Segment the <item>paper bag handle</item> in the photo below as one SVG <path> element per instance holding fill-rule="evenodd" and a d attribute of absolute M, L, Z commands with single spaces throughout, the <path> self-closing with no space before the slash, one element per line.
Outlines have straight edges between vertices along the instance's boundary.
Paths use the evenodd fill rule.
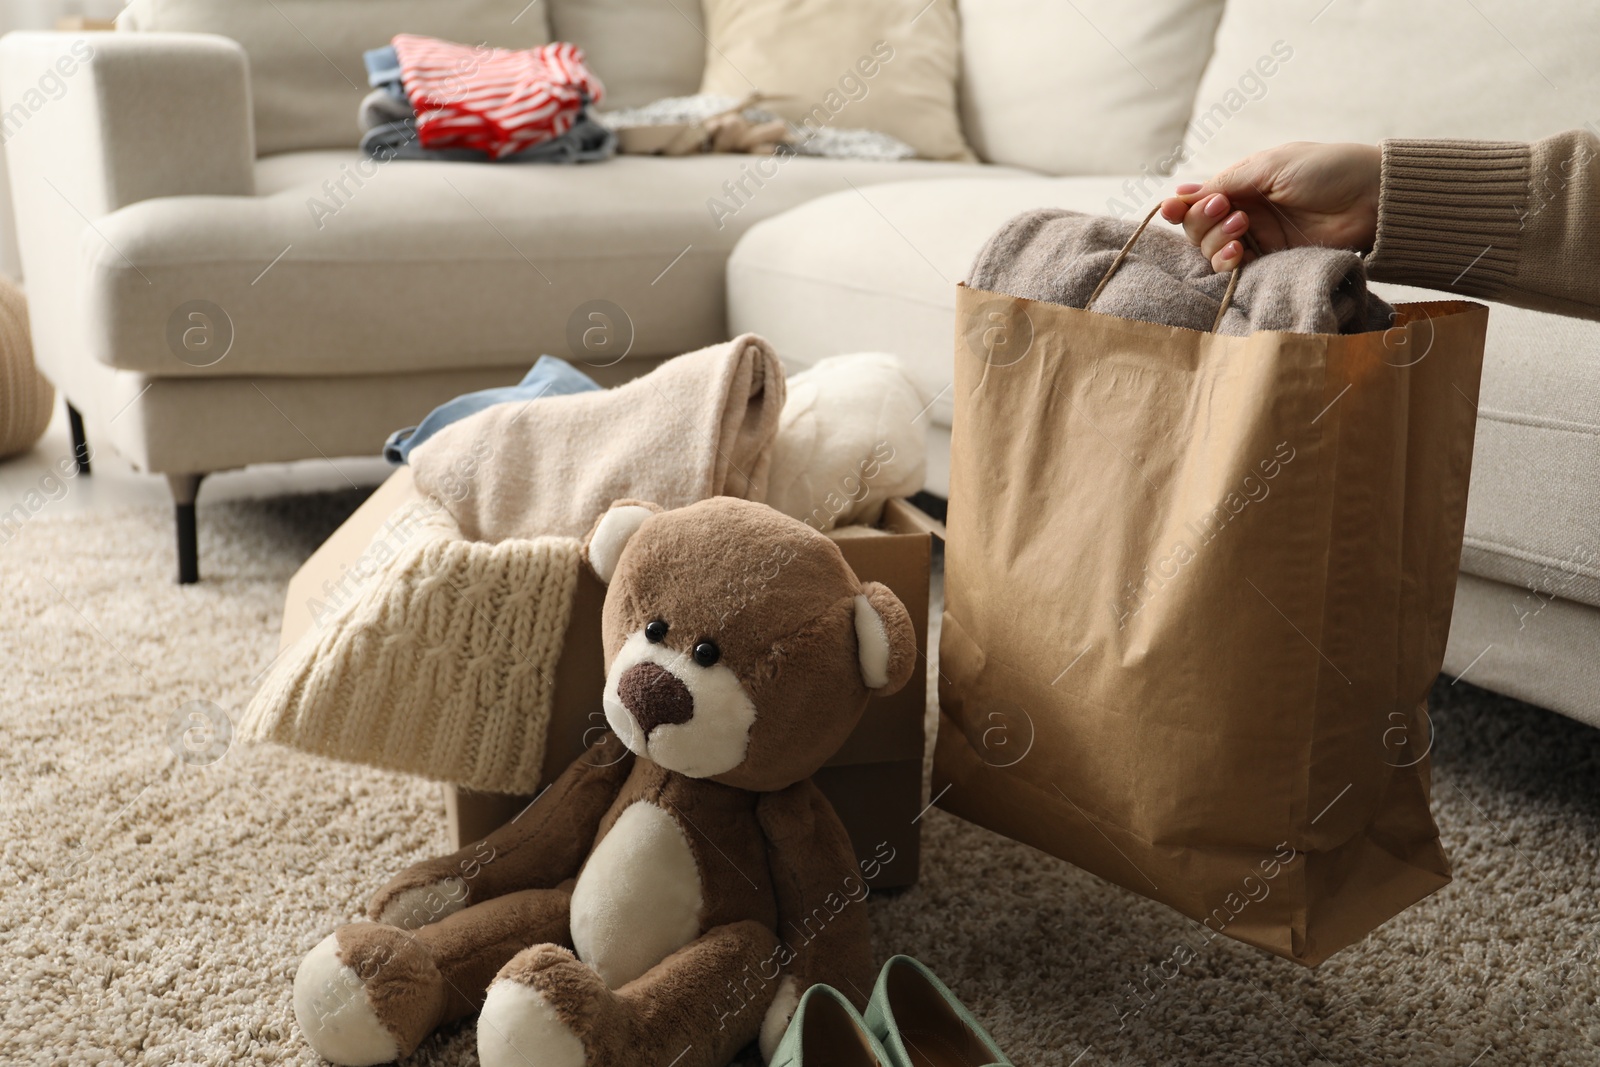
<path fill-rule="evenodd" d="M 1134 244 L 1150 223 L 1161 207 L 1158 203 L 1147 215 L 1122 247 L 1089 297 L 1084 309 L 1088 311 L 1130 252 Z M 1230 272 L 1230 281 L 1220 303 L 1219 310 L 1209 331 L 1214 333 L 1218 330 L 1229 307 L 1238 281 L 1241 263 Z M 1252 247 L 1256 244 L 1251 241 Z"/>

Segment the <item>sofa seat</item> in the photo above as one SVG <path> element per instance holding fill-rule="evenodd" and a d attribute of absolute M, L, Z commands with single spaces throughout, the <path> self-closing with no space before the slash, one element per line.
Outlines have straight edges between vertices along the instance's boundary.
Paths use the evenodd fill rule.
<path fill-rule="evenodd" d="M 314 151 L 266 157 L 256 162 L 255 196 L 168 196 L 135 202 L 97 221 L 98 233 L 85 234 L 89 353 L 104 364 L 154 377 L 333 376 L 390 375 L 455 368 L 526 367 L 542 352 L 570 356 L 569 322 L 591 323 L 581 305 L 601 299 L 615 306 L 630 323 L 613 323 L 635 357 L 672 355 L 726 338 L 722 274 L 728 253 L 749 224 L 822 194 L 894 180 L 1025 173 L 998 168 L 927 162 L 876 163 L 722 155 L 672 159 L 625 156 L 585 166 L 501 165 L 399 161 L 379 164 L 354 151 Z M 220 307 L 231 323 L 232 347 L 215 363 L 177 358 L 170 336 L 174 310 L 197 300 Z"/>
<path fill-rule="evenodd" d="M 1155 202 L 1130 193 L 1122 179 L 1081 177 L 997 182 L 965 178 L 915 184 L 882 185 L 844 196 L 826 196 L 756 225 L 741 239 L 728 263 L 728 309 L 731 330 L 759 329 L 788 360 L 801 365 L 847 349 L 883 349 L 907 360 L 931 404 L 930 490 L 947 492 L 955 289 L 985 239 L 1015 213 L 1044 205 L 1108 214 L 1118 201 L 1142 212 Z M 1527 590 L 1600 607 L 1600 323 L 1493 305 L 1487 342 L 1462 570 Z M 1385 299 L 1439 299 L 1446 294 L 1396 286 L 1376 286 Z M 1509 597 L 1504 610 L 1511 622 L 1527 606 Z"/>

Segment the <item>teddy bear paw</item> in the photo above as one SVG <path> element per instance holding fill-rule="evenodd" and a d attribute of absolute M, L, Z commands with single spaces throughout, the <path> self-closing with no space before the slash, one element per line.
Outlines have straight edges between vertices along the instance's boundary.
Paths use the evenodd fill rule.
<path fill-rule="evenodd" d="M 389 1062 L 410 1054 L 436 1025 L 444 1007 L 443 979 L 426 950 L 407 933 L 374 923 L 357 923 L 330 934 L 304 957 L 295 977 L 293 1001 L 296 1019 L 308 1043 L 323 1058 L 342 1067 L 361 1067 Z"/>
<path fill-rule="evenodd" d="M 478 1024 L 478 1054 L 484 1067 L 593 1067 L 605 1058 L 591 1055 L 586 1038 L 592 1041 L 598 1031 L 605 1031 L 612 1038 L 620 1038 L 626 1022 L 617 1017 L 620 1005 L 598 974 L 566 949 L 553 945 L 538 945 L 520 952 L 500 971 L 489 990 Z"/>

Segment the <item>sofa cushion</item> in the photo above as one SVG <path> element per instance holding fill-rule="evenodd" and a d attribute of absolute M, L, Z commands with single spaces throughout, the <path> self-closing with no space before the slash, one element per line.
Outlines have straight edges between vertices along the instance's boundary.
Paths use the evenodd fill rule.
<path fill-rule="evenodd" d="M 383 374 L 451 367 L 527 367 L 542 353 L 603 362 L 619 347 L 638 357 L 675 354 L 725 339 L 723 264 L 736 239 L 753 221 L 824 193 L 891 180 L 1008 171 L 971 165 L 918 162 L 851 163 L 835 160 L 718 155 L 672 159 L 623 155 L 604 163 L 580 166 L 371 161 L 354 152 L 315 152 L 260 159 L 255 197 L 169 197 L 144 201 L 111 213 L 84 234 L 88 350 L 105 364 L 160 376 L 317 375 Z M 633 343 L 600 345 L 610 329 Z"/>
<path fill-rule="evenodd" d="M 242 44 L 250 60 L 257 153 L 265 154 L 304 149 L 356 146 L 361 138 L 356 109 L 369 89 L 361 53 L 385 45 L 398 32 L 435 36 L 463 43 L 512 48 L 532 48 L 550 40 L 544 5 L 518 0 L 170 0 L 132 0 L 117 21 L 120 30 L 216 33 Z"/>
<path fill-rule="evenodd" d="M 1383 5 L 1323 0 L 1230 0 L 1216 36 L 1216 47 L 1199 89 L 1185 143 L 1193 157 L 1179 169 L 1185 174 L 1208 175 L 1256 150 L 1291 140 L 1376 142 L 1385 137 L 1457 137 L 1528 140 L 1600 120 L 1594 101 L 1600 98 L 1600 22 L 1589 0 L 1555 0 L 1534 5 L 1508 0 L 1419 0 Z"/>
<path fill-rule="evenodd" d="M 792 364 L 805 365 L 837 351 L 871 349 L 896 353 L 906 360 L 925 396 L 936 397 L 928 416 L 937 427 L 950 424 L 955 289 L 984 240 L 1013 214 L 1043 205 L 1098 212 L 1122 187 L 1115 178 L 1034 179 L 994 182 L 979 178 L 884 186 L 822 198 L 755 225 L 739 242 L 727 264 L 729 330 L 759 329 Z M 1462 569 L 1550 596 L 1600 605 L 1600 323 L 1493 305 L 1488 334 Z M 1439 299 L 1441 293 L 1379 285 L 1386 299 Z M 941 457 L 929 457 L 930 489 L 947 489 Z M 1505 605 L 1508 613 L 1529 607 L 1520 601 Z"/>
<path fill-rule="evenodd" d="M 780 96 L 762 105 L 803 126 L 878 130 L 907 142 L 925 159 L 973 159 L 961 133 L 956 97 L 960 44 L 955 0 L 703 0 L 709 44 L 702 91 L 740 98 L 755 90 Z"/>
<path fill-rule="evenodd" d="M 1158 170 L 1180 142 L 1224 0 L 1078 0 L 1074 3 L 1038 3 L 1033 0 L 960 0 L 962 59 L 962 113 L 968 140 L 983 160 L 1059 174 L 1128 174 Z"/>
<path fill-rule="evenodd" d="M 1466 572 L 1510 584 L 1529 595 L 1506 599 L 1506 620 L 1530 626 L 1542 603 L 1552 597 L 1600 606 L 1600 323 L 1491 303 L 1462 566 Z M 1373 288 L 1387 300 L 1437 299 L 1438 292 L 1380 284 Z"/>
<path fill-rule="evenodd" d="M 704 69 L 706 45 L 700 3 L 681 0 L 548 0 L 550 29 L 554 39 L 575 43 L 585 51 L 589 67 L 600 77 L 606 89 L 605 109 L 637 107 L 659 99 L 697 93 Z"/>

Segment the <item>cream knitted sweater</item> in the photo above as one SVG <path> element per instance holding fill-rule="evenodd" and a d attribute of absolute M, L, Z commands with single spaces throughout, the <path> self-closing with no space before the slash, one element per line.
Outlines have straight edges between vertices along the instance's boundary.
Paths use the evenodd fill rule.
<path fill-rule="evenodd" d="M 1436 140 L 1390 140 L 1383 142 L 1377 238 L 1366 265 L 1370 279 L 1441 289 L 1550 312 L 1600 319 L 1600 152 L 1600 139 L 1586 130 L 1574 130 L 1533 143 Z"/>
<path fill-rule="evenodd" d="M 581 542 L 571 537 L 544 537 L 488 543 L 467 540 L 449 514 L 436 505 L 417 505 L 427 510 L 401 548 L 369 581 L 363 591 L 289 649 L 272 668 L 245 713 L 240 733 L 246 740 L 278 742 L 321 755 L 408 772 L 485 791 L 523 794 L 536 790 L 542 768 L 556 665 L 562 650 L 580 565 Z"/>

